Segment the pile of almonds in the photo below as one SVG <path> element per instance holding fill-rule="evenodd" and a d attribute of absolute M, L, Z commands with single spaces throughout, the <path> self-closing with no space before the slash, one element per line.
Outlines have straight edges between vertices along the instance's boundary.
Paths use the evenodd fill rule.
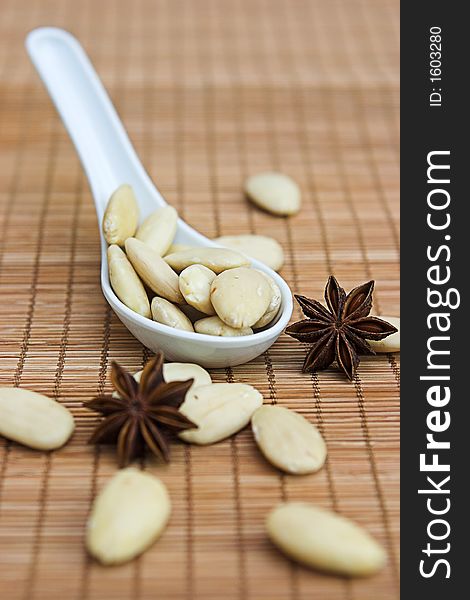
<path fill-rule="evenodd" d="M 112 194 L 105 212 L 102 225 L 104 236 L 109 246 L 107 251 L 110 283 L 117 296 L 128 308 L 145 317 L 170 327 L 212 336 L 233 336 L 252 335 L 254 331 L 268 326 L 277 316 L 281 303 L 281 292 L 274 280 L 264 272 L 251 268 L 247 252 L 278 269 L 283 263 L 282 249 L 275 240 L 262 236 L 231 236 L 219 238 L 218 242 L 227 248 L 172 247 L 177 227 L 177 212 L 171 205 L 157 209 L 139 225 L 139 209 L 133 190 L 129 185 L 123 184 Z"/>

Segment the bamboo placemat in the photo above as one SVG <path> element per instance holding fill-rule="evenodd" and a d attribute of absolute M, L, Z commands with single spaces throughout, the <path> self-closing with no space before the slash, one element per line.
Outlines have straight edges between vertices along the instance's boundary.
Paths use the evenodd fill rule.
<path fill-rule="evenodd" d="M 248 365 L 212 372 L 213 380 L 251 382 L 271 401 L 298 410 L 321 428 L 329 448 L 329 462 L 319 474 L 303 477 L 283 476 L 266 464 L 255 447 L 250 430 L 208 449 L 173 444 L 170 467 L 147 461 L 146 468 L 163 478 L 174 502 L 171 522 L 160 542 L 139 559 L 119 568 L 106 569 L 89 560 L 83 550 L 84 529 L 90 505 L 98 489 L 117 468 L 113 452 L 85 445 L 97 418 L 83 409 L 81 402 L 109 388 L 108 372 L 111 359 L 137 371 L 148 355 L 111 312 L 100 292 L 98 229 L 89 190 L 70 142 L 22 47 L 26 31 L 43 24 L 65 27 L 80 38 L 104 80 L 144 163 L 165 196 L 188 222 L 208 236 L 250 231 L 274 236 L 284 245 L 287 261 L 282 273 L 294 290 L 320 298 L 328 273 L 335 273 L 346 289 L 373 277 L 377 281 L 376 308 L 383 315 L 399 314 L 398 226 L 398 2 L 394 0 L 122 0 L 3 0 L 0 27 L 1 134 L 0 166 L 0 385 L 21 385 L 52 396 L 73 411 L 78 428 L 70 444 L 58 452 L 43 455 L 0 439 L 0 595 L 2 599 L 265 599 L 374 600 L 398 598 L 399 486 L 399 356 L 393 355 L 362 359 L 357 380 L 351 385 L 333 369 L 311 376 L 299 372 L 306 349 L 285 335 L 265 354 Z M 291 564 L 270 546 L 262 530 L 266 511 L 283 499 L 310 500 L 354 518 L 382 542 L 389 552 L 388 567 L 372 579 L 349 581 L 315 573 Z M 303 188 L 302 213 L 290 219 L 274 218 L 248 205 L 240 189 L 246 174 L 276 168 L 293 176 Z"/>

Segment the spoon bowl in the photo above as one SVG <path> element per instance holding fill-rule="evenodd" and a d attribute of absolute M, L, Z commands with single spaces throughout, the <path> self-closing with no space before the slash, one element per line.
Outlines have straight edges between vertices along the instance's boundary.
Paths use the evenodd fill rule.
<path fill-rule="evenodd" d="M 43 26 L 27 34 L 26 45 L 29 55 L 52 99 L 73 142 L 87 176 L 93 196 L 99 225 L 110 195 L 120 184 L 127 183 L 133 187 L 139 206 L 142 219 L 158 208 L 166 205 L 165 200 L 144 169 L 106 92 L 83 48 L 71 34 L 61 29 Z M 101 243 L 101 287 L 106 300 L 127 329 L 144 345 L 154 351 L 162 350 L 168 359 L 195 363 L 208 367 L 228 367 L 248 362 L 268 349 L 276 340 L 287 325 L 292 313 L 292 295 L 288 285 L 279 275 L 259 261 L 252 260 L 252 266 L 270 275 L 280 288 L 282 297 L 281 308 L 275 320 L 267 328 L 252 335 L 236 337 L 217 337 L 175 329 L 143 317 L 125 306 L 117 297 L 111 287 L 108 274 L 107 246 L 100 227 Z M 216 244 L 179 219 L 174 243 L 195 246 L 216 247 Z"/>

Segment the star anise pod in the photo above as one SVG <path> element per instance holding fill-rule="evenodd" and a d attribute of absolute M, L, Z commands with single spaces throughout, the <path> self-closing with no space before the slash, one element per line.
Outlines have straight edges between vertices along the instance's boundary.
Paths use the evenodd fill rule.
<path fill-rule="evenodd" d="M 119 466 L 124 467 L 135 458 L 143 455 L 146 447 L 157 457 L 167 462 L 169 461 L 169 450 L 165 432 L 160 431 L 164 428 L 171 433 L 198 427 L 178 410 L 194 380 L 165 382 L 163 376 L 163 353 L 159 352 L 155 357 L 148 361 L 143 371 L 139 382 L 127 371 L 115 362 L 112 363 L 111 380 L 117 394 L 98 397 L 86 403 L 86 407 L 101 413 L 105 417 L 97 427 L 90 438 L 88 443 L 116 443 Z"/>
<path fill-rule="evenodd" d="M 348 295 L 333 276 L 329 276 L 324 295 L 327 308 L 319 302 L 300 295 L 294 295 L 307 319 L 294 323 L 285 330 L 287 334 L 302 342 L 313 344 L 304 362 L 303 371 L 310 372 L 325 369 L 336 359 L 338 365 L 351 381 L 354 377 L 359 361 L 359 354 L 375 354 L 366 339 L 380 340 L 398 331 L 393 325 L 377 317 L 368 316 L 372 306 L 372 294 L 374 287 L 374 281 L 370 281 L 353 289 Z"/>

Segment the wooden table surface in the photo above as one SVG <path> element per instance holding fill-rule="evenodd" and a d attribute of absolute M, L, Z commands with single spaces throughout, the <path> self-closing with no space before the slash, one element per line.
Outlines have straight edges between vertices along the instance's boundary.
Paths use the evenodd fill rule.
<path fill-rule="evenodd" d="M 163 478 L 174 502 L 171 521 L 161 540 L 140 558 L 118 568 L 105 569 L 89 559 L 83 549 L 85 524 L 93 497 L 117 468 L 113 451 L 85 444 L 98 416 L 84 409 L 81 402 L 109 389 L 109 361 L 116 360 L 137 371 L 149 355 L 112 314 L 100 292 L 98 227 L 89 190 L 69 139 L 23 49 L 25 33 L 40 24 L 64 27 L 79 37 L 101 75 L 143 161 L 162 193 L 189 223 L 207 236 L 252 232 L 270 235 L 281 241 L 287 257 L 282 273 L 294 291 L 320 299 L 327 276 L 333 272 L 347 289 L 371 278 L 376 279 L 375 310 L 382 315 L 399 314 L 398 89 L 398 0 L 33 0 L 2 0 L 0 28 L 0 385 L 23 386 L 49 395 L 72 410 L 78 427 L 69 445 L 54 453 L 37 453 L 0 439 L 0 595 L 2 600 L 109 599 L 389 600 L 398 598 L 399 538 L 399 354 L 363 358 L 357 379 L 351 384 L 333 368 L 311 376 L 300 373 L 306 349 L 284 334 L 269 351 L 251 363 L 231 369 L 211 371 L 214 381 L 240 381 L 254 384 L 270 402 L 294 408 L 320 427 L 328 445 L 329 461 L 318 474 L 302 477 L 283 475 L 268 465 L 257 451 L 249 428 L 217 446 L 201 448 L 174 443 L 169 467 L 147 458 L 145 468 Z M 386 547 L 389 558 L 385 570 L 368 580 L 347 580 L 313 572 L 289 562 L 268 543 L 262 523 L 269 509 L 285 499 L 313 501 L 357 520 Z M 249 205 L 241 190 L 246 175 L 267 169 L 286 172 L 298 181 L 303 193 L 303 210 L 291 219 L 275 218 Z"/>

